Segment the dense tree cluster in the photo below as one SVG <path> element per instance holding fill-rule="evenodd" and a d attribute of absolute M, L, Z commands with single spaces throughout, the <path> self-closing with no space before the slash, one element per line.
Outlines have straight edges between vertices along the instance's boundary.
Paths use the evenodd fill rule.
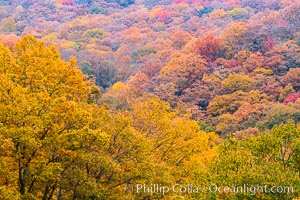
<path fill-rule="evenodd" d="M 300 134 L 299 125 L 289 118 L 293 115 L 300 117 L 297 108 L 288 103 L 269 108 L 266 121 L 261 122 L 262 127 L 273 127 L 271 131 L 261 132 L 257 129 L 237 132 L 234 137 L 223 141 L 204 123 L 197 123 L 181 105 L 173 109 L 170 104 L 145 91 L 148 85 L 139 84 L 140 79 L 145 83 L 148 77 L 144 74 L 140 74 L 130 79 L 126 85 L 120 82 L 116 83 L 106 94 L 102 94 L 96 85 L 76 67 L 76 60 L 72 57 L 69 62 L 61 60 L 60 54 L 54 46 L 48 46 L 29 35 L 16 44 L 13 51 L 2 45 L 0 47 L 0 145 L 0 189 L 1 199 L 86 199 L 153 198 L 174 198 L 185 194 L 171 193 L 167 196 L 157 193 L 132 193 L 125 190 L 127 184 L 157 183 L 168 185 L 175 183 L 188 184 L 193 183 L 199 185 L 205 184 L 236 185 L 242 184 L 246 181 L 250 184 L 287 185 L 295 188 L 295 193 L 255 194 L 270 198 L 291 198 L 299 195 L 299 142 Z M 240 106 L 226 102 L 234 101 L 231 96 L 227 101 L 225 95 L 216 103 L 216 107 L 220 106 L 219 101 L 224 101 L 224 106 L 232 115 L 225 110 L 216 129 L 232 131 L 237 126 L 245 126 L 255 122 L 264 107 L 257 103 L 263 101 L 260 92 L 251 90 L 249 93 L 241 91 L 234 93 L 239 101 L 245 101 Z M 253 197 L 253 194 L 231 194 L 232 198 Z M 207 191 L 200 194 L 203 199 L 211 198 L 215 195 Z M 200 198 L 199 193 L 189 193 L 186 198 Z M 293 93 L 286 98 L 293 100 L 299 93 Z M 217 112 L 221 110 L 213 107 L 211 103 L 210 112 Z M 286 124 L 275 126 L 284 119 L 288 120 Z M 283 108 L 285 114 L 280 118 Z M 206 126 L 206 132 L 200 129 Z M 269 180 L 269 173 L 274 174 Z M 256 177 L 263 172 L 264 176 Z M 228 194 L 217 194 L 221 197 Z M 140 86 L 132 89 L 136 85 Z"/>
<path fill-rule="evenodd" d="M 169 104 L 154 97 L 147 97 L 134 104 L 130 105 L 131 111 L 113 112 L 107 109 L 105 105 L 99 104 L 100 92 L 95 85 L 84 76 L 77 67 L 74 58 L 67 62 L 60 59 L 60 55 L 54 46 L 46 47 L 44 43 L 30 36 L 17 43 L 13 52 L 4 46 L 0 46 L 0 74 L 1 78 L 0 99 L 0 167 L 0 193 L 2 199 L 68 199 L 92 199 L 115 198 L 132 194 L 126 194 L 124 189 L 127 184 L 149 181 L 165 181 L 169 183 L 178 181 L 184 177 L 186 182 L 190 177 L 184 173 L 187 163 L 192 164 L 194 156 L 209 150 L 216 140 L 209 141 L 213 134 L 208 134 L 201 130 L 195 120 L 191 120 L 188 115 L 180 115 L 178 111 L 171 108 Z M 118 91 L 120 87 L 113 87 Z"/>
<path fill-rule="evenodd" d="M 299 16 L 296 14 L 300 7 L 298 2 L 290 2 L 282 0 L 264 1 L 258 4 L 253 1 L 159 1 L 151 3 L 144 1 L 88 1 L 47 1 L 43 3 L 32 1 L 2 2 L 0 16 L 2 21 L 0 30 L 3 34 L 0 40 L 12 48 L 19 36 L 30 34 L 42 39 L 48 44 L 56 44 L 62 53 L 62 58 L 68 60 L 71 55 L 78 57 L 78 64 L 84 73 L 106 92 L 115 83 L 120 81 L 133 88 L 138 87 L 140 74 L 144 77 L 144 85 L 143 92 L 149 92 L 170 103 L 172 107 L 183 104 L 187 107 L 195 119 L 204 121 L 211 126 L 216 128 L 222 120 L 222 114 L 239 115 L 235 113 L 244 102 L 250 102 L 251 107 L 259 107 L 261 114 L 255 121 L 249 122 L 242 120 L 244 126 L 235 126 L 230 132 L 241 131 L 258 126 L 255 122 L 267 120 L 268 110 L 279 103 L 290 104 L 297 110 L 297 103 L 299 88 L 299 63 Z M 137 75 L 135 83 L 127 81 Z M 229 133 L 218 128 L 217 133 Z M 292 115 L 291 118 L 297 121 L 300 117 Z M 15 11 L 8 8 L 17 7 Z M 217 102 L 221 99 L 228 102 Z M 245 97 L 258 99 L 252 100 Z"/>
<path fill-rule="evenodd" d="M 118 199 L 122 197 L 129 199 L 172 199 L 181 197 L 195 199 L 291 199 L 299 197 L 300 85 L 300 2 L 285 0 L 225 0 L 221 1 L 213 0 L 56 0 L 34 1 L 22 0 L 12 1 L 0 0 L 0 199 Z M 138 183 L 185 184 L 192 183 L 196 184 L 241 185 L 245 183 L 256 185 L 288 185 L 294 187 L 294 194 L 243 194 L 231 193 L 167 194 L 131 193 L 125 191 L 126 185 Z"/>

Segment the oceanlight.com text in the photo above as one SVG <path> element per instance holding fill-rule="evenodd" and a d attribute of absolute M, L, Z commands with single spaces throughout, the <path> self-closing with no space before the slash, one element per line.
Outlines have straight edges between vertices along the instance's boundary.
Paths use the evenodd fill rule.
<path fill-rule="evenodd" d="M 255 185 L 245 184 L 237 186 L 220 186 L 216 184 L 205 185 L 183 184 L 179 184 L 177 183 L 170 186 L 162 184 L 156 183 L 158 184 L 140 184 L 130 185 L 130 184 L 125 187 L 127 192 L 156 194 L 160 194 L 165 195 L 169 193 L 180 193 L 184 194 L 189 193 L 208 193 L 206 192 L 213 193 L 247 193 L 253 195 L 260 193 L 275 193 L 273 194 L 279 193 L 283 194 L 284 193 L 288 194 L 294 192 L 294 188 L 291 186 L 277 186 L 259 185 Z"/>

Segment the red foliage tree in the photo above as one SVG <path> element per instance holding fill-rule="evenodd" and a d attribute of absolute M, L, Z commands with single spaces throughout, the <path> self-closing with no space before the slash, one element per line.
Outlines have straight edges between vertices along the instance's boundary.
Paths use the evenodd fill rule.
<path fill-rule="evenodd" d="M 74 0 L 62 0 L 62 5 L 74 5 Z"/>
<path fill-rule="evenodd" d="M 287 105 L 289 103 L 295 103 L 300 97 L 300 93 L 298 92 L 299 93 L 295 93 L 291 94 L 284 99 L 284 104 Z"/>
<path fill-rule="evenodd" d="M 222 45 L 222 39 L 209 35 L 207 35 L 203 38 L 198 40 L 197 44 L 196 45 L 196 53 L 200 54 L 201 55 L 208 61 L 213 61 L 219 57 L 220 57 L 223 48 Z"/>
<path fill-rule="evenodd" d="M 269 36 L 265 42 L 264 40 L 263 47 L 264 51 L 266 52 L 270 50 L 274 47 L 276 43 L 274 42 L 276 42 L 273 37 Z"/>

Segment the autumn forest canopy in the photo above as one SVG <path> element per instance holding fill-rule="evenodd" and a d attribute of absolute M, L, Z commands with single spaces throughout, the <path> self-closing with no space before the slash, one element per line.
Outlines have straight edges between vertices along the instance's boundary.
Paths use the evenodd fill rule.
<path fill-rule="evenodd" d="M 299 200 L 300 194 L 300 2 L 296 0 L 152 0 L 0 0 L 0 200 L 35 200 L 158 199 L 226 199 L 230 200 L 247 199 L 278 199 Z M 240 186 L 275 188 L 274 191 L 242 191 L 236 192 L 231 188 Z M 166 192 L 155 190 L 155 185 L 171 189 Z M 215 190 L 218 185 L 221 191 Z"/>

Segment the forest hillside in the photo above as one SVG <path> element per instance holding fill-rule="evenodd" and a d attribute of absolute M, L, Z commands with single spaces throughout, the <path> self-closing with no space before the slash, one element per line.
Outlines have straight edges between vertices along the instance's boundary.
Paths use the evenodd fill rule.
<path fill-rule="evenodd" d="M 55 199 L 59 200 L 133 199 L 300 199 L 300 2 L 296 0 L 106 0 L 0 0 L 0 199 L 11 200 Z"/>

